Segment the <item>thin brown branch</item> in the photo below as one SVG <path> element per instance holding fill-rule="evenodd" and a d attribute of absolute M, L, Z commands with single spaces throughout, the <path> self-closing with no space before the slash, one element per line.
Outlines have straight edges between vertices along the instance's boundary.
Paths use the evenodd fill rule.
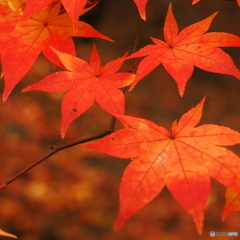
<path fill-rule="evenodd" d="M 115 122 L 116 124 L 116 118 L 112 117 L 110 122 L 109 127 L 106 131 L 91 137 L 86 138 L 76 141 L 72 143 L 57 147 L 51 146 L 48 147 L 51 149 L 51 152 L 47 154 L 28 166 L 6 181 L 0 184 L 0 190 L 5 188 L 11 183 L 30 170 L 42 162 L 58 152 L 65 149 L 84 143 L 101 138 L 113 132 L 114 132 Z M 143 23 L 143 20 L 139 18 L 139 20 L 136 34 L 131 53 L 133 53 L 136 51 L 139 40 L 142 27 Z M 129 62 L 129 72 L 133 71 L 132 67 L 134 63 L 134 59 L 130 59 Z M 123 90 L 124 94 L 125 94 L 127 88 L 126 86 Z"/>
<path fill-rule="evenodd" d="M 135 52 L 136 52 L 138 43 L 139 43 L 139 40 L 142 29 L 143 23 L 144 21 L 139 17 L 137 29 L 135 36 L 135 37 L 131 52 L 129 53 L 131 54 Z M 109 126 L 109 131 L 114 131 L 116 121 L 116 117 L 113 116 L 111 119 Z M 128 72 L 132 73 L 134 69 L 133 67 L 134 63 L 134 59 L 129 59 L 128 62 L 129 60 L 128 69 L 129 69 Z M 125 94 L 128 87 L 124 87 L 123 92 Z"/>
<path fill-rule="evenodd" d="M 129 53 L 132 54 L 135 52 L 136 52 L 140 37 L 140 35 L 142 30 L 143 22 L 144 22 L 139 16 L 139 19 L 136 33 L 135 38 L 132 49 L 133 50 Z M 130 59 L 129 63 L 129 67 L 131 68 L 134 62 L 134 59 Z M 134 70 L 129 71 L 131 72 Z"/>
<path fill-rule="evenodd" d="M 42 157 L 15 175 L 6 181 L 0 184 L 0 190 L 6 188 L 10 183 L 14 181 L 21 176 L 39 164 L 50 157 L 51 156 L 62 150 L 84 143 L 101 138 L 111 133 L 111 131 L 107 130 L 106 131 L 94 136 L 82 139 L 69 144 L 64 145 L 57 147 L 49 146 L 49 147 L 51 150 L 51 152 Z"/>

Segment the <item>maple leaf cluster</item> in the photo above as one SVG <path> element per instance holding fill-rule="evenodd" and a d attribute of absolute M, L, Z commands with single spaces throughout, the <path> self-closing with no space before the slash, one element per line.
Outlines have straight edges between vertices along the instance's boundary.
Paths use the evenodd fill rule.
<path fill-rule="evenodd" d="M 0 31 L 3 33 L 0 40 L 0 52 L 2 55 L 2 66 L 5 82 L 5 86 L 3 96 L 3 101 L 6 100 L 13 89 L 16 85 L 30 69 L 41 52 L 52 62 L 58 66 L 63 67 L 61 62 L 52 50 L 50 46 L 60 51 L 76 56 L 75 46 L 71 36 L 86 37 L 96 37 L 112 41 L 112 40 L 97 31 L 87 23 L 80 21 L 74 21 L 75 24 L 73 28 L 71 16 L 67 13 L 61 13 L 61 2 L 57 1 L 55 4 L 51 4 L 35 14 L 36 6 L 35 1 L 28 1 L 23 15 L 6 22 L 0 23 Z M 93 7 L 82 10 L 80 15 L 85 13 Z M 30 17 L 31 13 L 35 15 Z M 48 1 L 40 1 L 42 3 Z M 82 6 L 83 9 L 84 4 Z"/>
<path fill-rule="evenodd" d="M 184 95 L 186 85 L 192 74 L 195 66 L 206 71 L 231 75 L 240 80 L 240 71 L 235 65 L 231 57 L 219 47 L 240 47 L 240 37 L 229 33 L 219 32 L 207 32 L 217 13 L 187 27 L 180 32 L 170 4 L 166 16 L 163 31 L 165 41 L 151 37 L 153 44 L 147 45 L 128 56 L 126 54 L 102 66 L 96 45 L 94 45 L 88 62 L 76 56 L 75 46 L 71 37 L 88 37 L 101 38 L 108 41 L 114 41 L 108 37 L 100 33 L 87 23 L 78 20 L 80 16 L 95 7 L 97 1 L 78 0 L 70 1 L 41 0 L 36 4 L 36 0 L 20 1 L 9 0 L 0 5 L 0 12 L 2 17 L 0 23 L 0 49 L 2 69 L 5 84 L 2 98 L 5 102 L 15 86 L 31 68 L 40 53 L 44 54 L 48 60 L 64 69 L 49 75 L 36 84 L 26 87 L 23 91 L 67 92 L 63 97 L 61 111 L 62 115 L 61 136 L 64 137 L 69 126 L 78 117 L 88 110 L 95 101 L 106 111 L 117 118 L 126 129 L 116 131 L 94 143 L 81 145 L 82 147 L 96 150 L 116 157 L 129 159 L 133 160 L 126 169 L 123 175 L 120 188 L 120 214 L 116 222 L 115 229 L 119 228 L 129 217 L 147 204 L 160 193 L 165 185 L 175 198 L 194 219 L 197 229 L 201 233 L 204 217 L 204 211 L 210 192 L 210 177 L 214 178 L 229 188 L 226 193 L 226 205 L 224 210 L 223 219 L 232 211 L 239 210 L 240 176 L 240 160 L 238 156 L 223 147 L 240 143 L 240 133 L 229 128 L 215 125 L 204 125 L 196 127 L 201 118 L 205 98 L 196 106 L 182 116 L 179 121 L 173 123 L 171 133 L 163 127 L 159 126 L 148 120 L 125 116 L 125 99 L 121 88 L 129 86 L 132 91 L 136 85 L 155 68 L 161 64 L 177 83 L 179 94 Z M 119 72 L 125 60 L 143 57 L 135 73 L 129 72 Z M 147 0 L 133 0 L 137 7 L 141 18 L 146 21 L 146 10 Z M 194 0 L 191 4 L 195 4 L 201 0 Z"/>
<path fill-rule="evenodd" d="M 240 192 L 240 178 L 239 174 L 240 166 L 240 161 L 239 157 L 222 146 L 226 146 L 233 145 L 240 142 L 240 133 L 229 128 L 215 125 L 204 125 L 194 128 L 199 122 L 201 118 L 203 104 L 205 100 L 204 98 L 199 104 L 181 117 L 179 121 L 175 121 L 172 126 L 172 131 L 170 134 L 165 128 L 158 126 L 152 122 L 147 120 L 128 116 L 116 115 L 117 119 L 125 126 L 129 126 L 129 128 L 117 131 L 95 143 L 83 145 L 85 147 L 106 153 L 115 157 L 134 159 L 129 165 L 124 172 L 120 188 L 120 213 L 115 226 L 116 230 L 135 212 L 147 204 L 155 197 L 159 194 L 165 185 L 176 199 L 193 218 L 196 224 L 198 231 L 201 232 L 203 221 L 204 208 L 207 202 L 210 191 L 210 176 L 216 179 L 226 186 L 230 187 L 236 191 Z"/>

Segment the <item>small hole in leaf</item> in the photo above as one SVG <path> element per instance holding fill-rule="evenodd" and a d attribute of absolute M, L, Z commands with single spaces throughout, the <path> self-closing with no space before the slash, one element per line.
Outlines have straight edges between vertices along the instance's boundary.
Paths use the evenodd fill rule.
<path fill-rule="evenodd" d="M 112 140 L 115 140 L 114 136 L 113 138 L 112 136 Z"/>
<path fill-rule="evenodd" d="M 73 113 L 77 112 L 77 109 L 75 107 L 72 111 Z"/>

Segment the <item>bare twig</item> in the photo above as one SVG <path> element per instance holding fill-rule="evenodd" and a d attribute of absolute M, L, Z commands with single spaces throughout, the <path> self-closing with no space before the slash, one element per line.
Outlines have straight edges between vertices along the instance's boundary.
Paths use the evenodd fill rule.
<path fill-rule="evenodd" d="M 86 138 L 76 141 L 72 143 L 57 147 L 51 146 L 48 147 L 51 149 L 51 152 L 47 154 L 28 166 L 6 181 L 0 184 L 0 190 L 5 189 L 8 185 L 27 172 L 51 156 L 62 150 L 84 143 L 101 138 L 113 132 L 114 132 L 115 122 L 116 124 L 116 118 L 112 116 L 109 126 L 107 130 L 94 136 Z M 141 31 L 143 23 L 143 22 L 144 21 L 139 18 L 139 20 L 134 42 L 131 53 L 135 53 L 138 44 Z M 129 73 L 133 71 L 132 67 L 135 60 L 131 59 L 129 61 Z M 125 93 L 127 88 L 125 87 L 123 90 L 124 94 Z"/>
<path fill-rule="evenodd" d="M 49 147 L 51 150 L 51 152 L 47 154 L 30 165 L 18 173 L 8 180 L 0 184 L 0 190 L 6 188 L 10 183 L 14 181 L 21 176 L 42 162 L 47 159 L 51 156 L 62 150 L 84 143 L 101 138 L 111 133 L 112 132 L 108 130 L 106 131 L 94 136 L 82 139 L 72 143 L 57 147 L 49 146 Z"/>

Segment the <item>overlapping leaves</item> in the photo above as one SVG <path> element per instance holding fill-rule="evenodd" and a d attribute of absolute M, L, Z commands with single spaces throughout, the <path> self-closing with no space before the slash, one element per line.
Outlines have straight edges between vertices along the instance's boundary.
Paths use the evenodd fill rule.
<path fill-rule="evenodd" d="M 131 215 L 143 207 L 159 194 L 165 185 L 176 199 L 182 206 L 193 218 L 199 232 L 201 232 L 203 223 L 204 213 L 204 208 L 207 202 L 210 190 L 210 177 L 213 177 L 223 184 L 239 192 L 240 190 L 240 158 L 232 152 L 220 146 L 228 146 L 240 143 L 240 133 L 229 128 L 215 125 L 204 125 L 194 128 L 199 122 L 201 117 L 204 99 L 199 104 L 181 117 L 179 121 L 175 121 L 172 126 L 172 133 L 168 132 L 165 128 L 158 126 L 152 122 L 147 120 L 126 116 L 117 115 L 117 119 L 130 128 L 117 131 L 106 137 L 94 143 L 82 145 L 82 147 L 96 150 L 116 157 L 133 159 L 124 172 L 120 188 L 120 213 L 115 226 L 117 230 Z"/>
<path fill-rule="evenodd" d="M 31 17 L 47 6 L 51 3 L 58 2 L 55 0 L 27 0 L 26 5 L 26 9 L 25 7 L 24 13 L 21 19 L 18 23 L 19 27 L 22 24 Z M 72 1 L 67 0 L 63 0 L 61 1 L 67 12 L 71 18 L 72 20 L 73 26 L 76 30 L 78 23 L 78 16 L 79 18 L 81 12 L 85 6 L 87 2 L 87 0 L 70 0 Z"/>
<path fill-rule="evenodd" d="M 197 229 L 201 232 L 204 217 L 203 213 L 210 191 L 210 176 L 229 187 L 226 193 L 227 201 L 223 215 L 223 219 L 230 213 L 240 209 L 240 179 L 239 175 L 240 165 L 239 157 L 223 147 L 240 143 L 240 134 L 228 128 L 214 125 L 205 125 L 196 127 L 200 120 L 204 100 L 194 108 L 182 116 L 178 122 L 174 121 L 171 134 L 164 128 L 146 120 L 123 115 L 125 102 L 123 93 L 118 89 L 133 83 L 131 89 L 145 76 L 161 63 L 177 83 L 180 95 L 184 94 L 186 84 L 193 72 L 194 65 L 206 71 L 232 75 L 240 80 L 240 73 L 230 56 L 217 47 L 240 46 L 240 38 L 232 34 L 211 32 L 206 34 L 217 13 L 178 32 L 178 26 L 173 14 L 171 4 L 168 10 L 164 28 L 164 36 L 165 42 L 155 38 L 151 38 L 154 44 L 148 45 L 128 57 L 124 56 L 114 60 L 102 67 L 99 54 L 94 44 L 89 63 L 75 56 L 75 45 L 69 36 L 97 37 L 109 40 L 106 36 L 99 33 L 86 23 L 77 21 L 79 16 L 91 8 L 83 10 L 88 0 L 61 1 L 67 13 L 62 13 L 60 1 L 46 0 L 28 0 L 23 16 L 17 12 L 11 12 L 2 7 L 1 13 L 7 12 L 7 18 L 0 22 L 0 30 L 3 34 L 0 39 L 0 52 L 2 56 L 2 64 L 5 81 L 3 100 L 6 100 L 11 91 L 31 67 L 41 51 L 50 61 L 68 70 L 51 74 L 38 83 L 28 87 L 23 91 L 38 90 L 52 92 L 67 92 L 62 103 L 62 118 L 61 135 L 64 136 L 68 127 L 75 119 L 86 111 L 96 100 L 102 108 L 111 114 L 116 116 L 123 124 L 129 128 L 117 131 L 95 143 L 83 145 L 84 147 L 97 150 L 116 157 L 133 159 L 123 174 L 120 190 L 120 213 L 115 226 L 117 230 L 130 216 L 147 204 L 166 186 L 175 198 L 194 219 Z M 136 75 L 129 73 L 117 73 L 124 59 L 146 56 L 139 65 Z M 133 0 L 136 5 L 142 19 L 146 21 L 146 8 L 147 0 Z M 1 230 L 0 235 L 11 236 Z M 193 5 L 201 0 L 193 0 Z M 240 6 L 240 0 L 236 1 Z"/>
<path fill-rule="evenodd" d="M 44 9 L 29 19 L 20 27 L 13 30 L 19 20 L 1 23 L 0 24 L 0 31 L 4 33 L 0 36 L 0 52 L 2 55 L 2 66 L 5 82 L 5 86 L 3 96 L 3 100 L 5 101 L 15 86 L 29 70 L 41 52 L 52 62 L 58 65 L 63 66 L 55 54 L 51 49 L 50 46 L 73 55 L 76 55 L 74 42 L 70 36 L 89 37 L 97 37 L 112 41 L 109 38 L 99 33 L 88 24 L 84 22 L 78 21 L 77 30 L 74 31 L 70 17 L 67 13 L 60 14 L 60 4 L 55 5 Z"/>

